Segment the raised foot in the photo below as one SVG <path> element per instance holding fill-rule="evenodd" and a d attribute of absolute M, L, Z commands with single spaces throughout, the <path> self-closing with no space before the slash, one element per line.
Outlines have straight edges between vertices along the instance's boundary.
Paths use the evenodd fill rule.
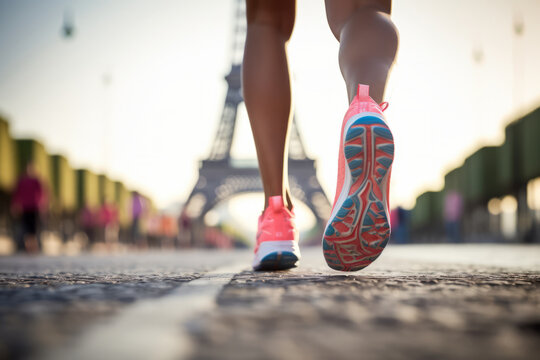
<path fill-rule="evenodd" d="M 380 254 L 389 241 L 390 231 L 387 210 L 387 182 L 394 155 L 394 144 L 392 135 L 386 123 L 380 118 L 376 116 L 367 115 L 354 120 L 346 130 L 344 137 L 343 151 L 348 167 L 350 179 L 348 188 L 344 187 L 341 191 L 346 193 L 341 202 L 336 203 L 337 211 L 333 212 L 334 216 L 328 224 L 323 239 L 323 251 L 327 264 L 333 269 L 343 271 L 356 271 L 362 269 L 372 263 Z"/>

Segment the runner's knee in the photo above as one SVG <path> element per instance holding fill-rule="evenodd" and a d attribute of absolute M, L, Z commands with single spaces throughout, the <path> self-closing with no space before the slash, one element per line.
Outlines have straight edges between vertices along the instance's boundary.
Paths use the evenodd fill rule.
<path fill-rule="evenodd" d="M 391 0 L 325 0 L 326 13 L 329 26 L 332 32 L 338 41 L 340 41 L 341 33 L 344 26 L 359 12 L 372 11 L 385 13 L 389 15 L 391 12 Z"/>
<path fill-rule="evenodd" d="M 294 25 L 296 5 L 295 0 L 246 0 L 246 13 L 248 29 L 249 31 L 250 26 L 257 25 L 269 26 L 283 35 L 286 40 L 290 39 Z"/>

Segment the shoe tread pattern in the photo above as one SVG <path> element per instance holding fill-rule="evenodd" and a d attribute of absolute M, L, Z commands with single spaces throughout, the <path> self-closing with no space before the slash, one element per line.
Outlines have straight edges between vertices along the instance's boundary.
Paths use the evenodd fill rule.
<path fill-rule="evenodd" d="M 351 173 L 351 185 L 347 197 L 327 227 L 323 239 L 323 252 L 328 265 L 334 269 L 344 271 L 357 271 L 371 264 L 380 254 L 389 240 L 390 230 L 387 211 L 383 194 L 384 179 L 389 174 L 394 154 L 394 144 L 392 134 L 384 121 L 377 117 L 368 115 L 355 120 L 348 130 L 344 137 L 344 155 Z"/>

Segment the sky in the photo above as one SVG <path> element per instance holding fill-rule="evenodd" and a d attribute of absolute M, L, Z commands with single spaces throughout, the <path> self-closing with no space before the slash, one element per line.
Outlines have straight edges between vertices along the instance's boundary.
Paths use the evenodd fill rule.
<path fill-rule="evenodd" d="M 34 137 L 40 139 L 51 153 L 65 153 L 73 166 L 106 173 L 151 196 L 160 208 L 185 200 L 196 181 L 198 162 L 209 154 L 222 109 L 227 86 L 223 78 L 230 69 L 235 4 L 233 0 L 182 1 L 178 0 L 80 0 L 16 1 L 0 0 L 0 112 L 10 121 L 12 134 L 17 137 Z M 495 145 L 503 142 L 504 126 L 520 115 L 540 105 L 540 2 L 533 0 L 462 0 L 450 1 L 403 0 L 394 2 L 392 18 L 401 34 L 398 56 L 387 87 L 386 99 L 390 104 L 386 114 L 396 142 L 396 156 L 393 167 L 391 194 L 392 204 L 413 207 L 415 198 L 423 191 L 441 189 L 445 172 L 459 165 L 467 155 L 483 145 Z M 299 0 L 296 26 L 288 48 L 293 80 L 294 103 L 298 124 L 309 156 L 317 160 L 319 178 L 331 201 L 336 182 L 339 129 L 348 104 L 337 56 L 339 45 L 328 29 L 323 1 Z M 255 153 L 246 113 L 242 106 L 235 134 L 232 156 L 252 159 Z M 65 12 L 73 17 L 76 33 L 69 40 L 60 35 Z M 523 24 L 523 32 L 518 36 L 513 29 L 516 23 Z"/>

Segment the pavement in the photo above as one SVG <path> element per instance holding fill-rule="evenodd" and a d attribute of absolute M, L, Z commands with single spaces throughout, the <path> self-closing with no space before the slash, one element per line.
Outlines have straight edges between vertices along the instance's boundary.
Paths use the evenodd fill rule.
<path fill-rule="evenodd" d="M 108 255 L 50 256 L 13 256 L 0 258 L 0 359 L 316 359 L 536 359 L 540 350 L 540 245 L 419 245 L 389 246 L 374 264 L 358 273 L 340 273 L 326 267 L 319 248 L 304 248 L 301 267 L 283 272 L 254 272 L 250 270 L 251 251 L 209 251 L 199 250 Z"/>

